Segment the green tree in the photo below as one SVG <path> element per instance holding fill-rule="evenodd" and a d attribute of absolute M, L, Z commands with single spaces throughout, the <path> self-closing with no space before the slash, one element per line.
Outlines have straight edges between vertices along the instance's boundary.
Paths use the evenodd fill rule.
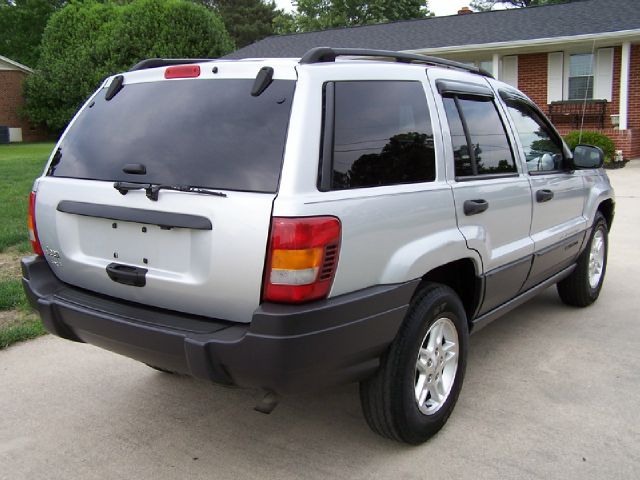
<path fill-rule="evenodd" d="M 222 18 L 229 34 L 235 42 L 237 48 L 251 44 L 274 33 L 274 19 L 279 14 L 274 1 L 252 0 L 215 0 L 215 7 Z"/>
<path fill-rule="evenodd" d="M 563 3 L 567 3 L 574 0 L 473 0 L 470 5 L 473 10 L 480 11 L 488 11 L 493 9 L 497 5 L 501 5 L 513 8 L 523 8 L 527 7 L 547 5 Z"/>
<path fill-rule="evenodd" d="M 279 35 L 297 32 L 298 28 L 296 24 L 296 18 L 294 14 L 290 13 L 280 10 L 275 17 L 273 21 L 273 33 Z"/>
<path fill-rule="evenodd" d="M 84 101 L 108 75 L 126 70 L 141 59 L 152 57 L 181 57 L 214 58 L 233 50 L 233 45 L 218 15 L 202 6 L 181 0 L 135 0 L 126 4 L 100 3 L 90 0 L 71 3 L 52 15 L 43 34 L 40 57 L 34 74 L 29 76 L 25 82 L 26 112 L 32 122 L 45 124 L 54 131 L 61 131 Z"/>
<path fill-rule="evenodd" d="M 366 2 L 351 0 L 298 0 L 295 11 L 292 15 L 282 14 L 275 20 L 276 31 L 283 33 L 290 31 L 303 32 L 319 30 L 336 27 L 363 25 L 426 17 L 430 15 L 427 0 L 373 0 Z"/>
<path fill-rule="evenodd" d="M 108 38 L 109 43 L 106 47 L 109 53 L 109 74 L 127 68 L 141 59 L 153 57 L 168 58 L 216 58 L 233 50 L 234 45 L 220 16 L 202 6 L 181 0 L 135 0 L 128 4 L 117 8 L 118 14 L 112 31 Z"/>
<path fill-rule="evenodd" d="M 53 13 L 64 5 L 65 0 L 0 0 L 0 54 L 31 67 L 36 65 L 40 51 L 39 47 L 44 29 L 49 18 Z"/>

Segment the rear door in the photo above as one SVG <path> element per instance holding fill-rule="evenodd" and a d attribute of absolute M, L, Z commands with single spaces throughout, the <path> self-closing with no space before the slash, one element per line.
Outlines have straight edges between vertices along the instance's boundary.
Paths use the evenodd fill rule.
<path fill-rule="evenodd" d="M 479 313 L 484 313 L 516 296 L 521 289 L 530 269 L 533 243 L 529 235 L 531 216 L 531 194 L 528 180 L 515 161 L 513 149 L 498 110 L 493 92 L 483 77 L 458 76 L 453 72 L 443 72 L 441 78 L 435 79 L 434 86 L 439 91 L 443 114 L 441 119 L 445 136 L 445 150 L 447 158 L 452 158 L 453 162 L 448 162 L 448 177 L 453 191 L 458 225 L 466 240 L 468 247 L 479 252 L 482 258 L 485 275 L 485 286 L 484 299 Z"/>
<path fill-rule="evenodd" d="M 503 92 L 501 95 L 513 125 L 519 145 L 519 152 L 525 162 L 532 191 L 533 214 L 531 226 L 531 236 L 535 244 L 535 254 L 532 269 L 525 288 L 531 287 L 543 281 L 572 263 L 576 258 L 583 240 L 586 221 L 583 215 L 585 192 L 583 178 L 568 169 L 563 147 L 562 140 L 541 112 L 528 100 L 513 93 Z"/>
<path fill-rule="evenodd" d="M 213 73 L 210 65 L 202 65 L 202 75 L 193 79 L 164 79 L 164 68 L 126 74 L 123 87 L 109 100 L 103 88 L 83 109 L 61 140 L 46 173 L 38 182 L 36 216 L 39 235 L 54 273 L 65 282 L 100 293 L 132 301 L 185 312 L 236 321 L 249 321 L 260 300 L 262 276 L 273 200 L 277 191 L 295 82 L 294 70 L 274 75 L 274 81 L 259 97 L 250 94 L 256 73 L 262 65 L 247 65 L 227 77 Z M 150 189 L 148 185 L 201 188 L 196 192 Z"/>

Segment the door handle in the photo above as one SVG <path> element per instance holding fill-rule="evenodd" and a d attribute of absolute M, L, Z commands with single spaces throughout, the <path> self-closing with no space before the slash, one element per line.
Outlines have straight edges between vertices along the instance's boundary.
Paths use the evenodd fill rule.
<path fill-rule="evenodd" d="M 482 199 L 476 199 L 472 200 L 466 200 L 463 205 L 464 214 L 468 216 L 478 214 L 483 212 L 487 210 L 489 206 L 489 204 L 486 200 Z"/>
<path fill-rule="evenodd" d="M 554 192 L 550 190 L 546 189 L 542 189 L 544 190 L 540 190 L 536 191 L 536 199 L 538 203 L 541 203 L 546 202 L 550 200 L 554 197 Z"/>
<path fill-rule="evenodd" d="M 144 287 L 146 283 L 146 277 L 147 269 L 123 264 L 111 263 L 105 268 L 108 275 L 113 281 L 127 285 L 139 287 Z"/>

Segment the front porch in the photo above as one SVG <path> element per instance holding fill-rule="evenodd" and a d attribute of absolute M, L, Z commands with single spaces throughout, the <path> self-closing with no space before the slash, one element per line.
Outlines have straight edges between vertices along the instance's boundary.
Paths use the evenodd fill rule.
<path fill-rule="evenodd" d="M 636 30 L 592 35 L 585 35 L 479 45 L 412 50 L 412 52 L 434 55 L 479 66 L 491 72 L 494 77 L 518 88 L 526 94 L 551 118 L 562 135 L 578 129 L 597 131 L 610 137 L 626 159 L 640 157 L 640 35 Z"/>

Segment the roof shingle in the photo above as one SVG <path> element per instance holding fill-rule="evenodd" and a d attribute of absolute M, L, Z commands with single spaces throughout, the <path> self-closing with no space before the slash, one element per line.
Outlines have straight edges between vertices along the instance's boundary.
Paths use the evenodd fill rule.
<path fill-rule="evenodd" d="M 269 37 L 229 54 L 227 58 L 300 57 L 311 48 L 321 46 L 363 48 L 393 50 L 408 50 L 528 40 L 640 29 L 640 2 L 636 0 L 581 0 L 563 4 L 438 17 L 348 28 L 338 28 L 314 32 Z"/>

